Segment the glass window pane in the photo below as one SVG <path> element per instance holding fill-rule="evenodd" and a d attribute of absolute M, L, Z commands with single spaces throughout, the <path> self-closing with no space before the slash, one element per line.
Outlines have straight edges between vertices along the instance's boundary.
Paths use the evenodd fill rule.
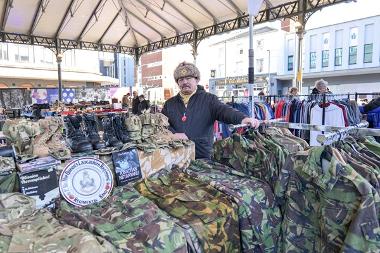
<path fill-rule="evenodd" d="M 357 46 L 353 46 L 349 47 L 349 64 L 352 65 L 357 63 Z"/>
<path fill-rule="evenodd" d="M 370 44 L 365 44 L 364 47 L 364 63 L 371 63 L 372 61 L 373 48 L 373 44 L 372 43 Z"/>
<path fill-rule="evenodd" d="M 323 50 L 322 53 L 322 67 L 328 67 L 329 63 L 329 50 Z"/>
<path fill-rule="evenodd" d="M 288 71 L 294 70 L 293 69 L 293 55 L 289 55 L 291 56 L 288 56 Z"/>
<path fill-rule="evenodd" d="M 310 52 L 310 69 L 315 69 L 316 67 L 316 52 Z"/>

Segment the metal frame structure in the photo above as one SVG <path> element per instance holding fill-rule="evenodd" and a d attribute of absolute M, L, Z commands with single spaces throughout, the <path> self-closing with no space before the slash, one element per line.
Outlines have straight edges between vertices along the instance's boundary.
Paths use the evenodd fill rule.
<path fill-rule="evenodd" d="M 99 51 L 123 53 L 138 56 L 144 53 L 168 47 L 186 43 L 198 43 L 203 39 L 210 37 L 210 36 L 248 27 L 248 15 L 241 15 L 236 18 L 222 22 L 206 27 L 198 29 L 196 27 L 193 31 L 181 34 L 150 43 L 146 45 L 138 47 L 130 47 L 118 45 L 102 44 L 101 41 L 95 42 L 90 42 L 82 41 L 82 38 L 91 21 L 97 14 L 102 3 L 104 4 L 104 0 L 99 0 L 96 6 L 86 24 L 83 28 L 77 40 L 71 40 L 38 36 L 32 35 L 35 28 L 38 17 L 41 11 L 44 7 L 44 1 L 40 0 L 38 10 L 34 16 L 33 21 L 28 34 L 21 34 L 11 33 L 0 31 L 1 42 L 36 45 L 43 46 L 52 49 L 60 48 L 62 50 L 76 49 L 95 50 Z M 299 15 L 299 14 L 313 12 L 325 7 L 343 2 L 347 0 L 297 0 L 277 6 L 268 8 L 260 12 L 254 19 L 255 24 L 267 22 Z M 13 0 L 8 0 L 7 5 L 9 10 Z M 302 10 L 299 7 L 300 1 L 304 2 Z M 165 0 L 165 3 L 174 7 L 171 3 Z M 5 24 L 6 18 L 2 20 L 2 24 Z M 135 29 L 131 28 L 132 32 L 135 32 Z M 63 21 L 67 18 L 65 14 Z M 242 11 L 235 10 L 239 13 Z M 59 32 L 55 34 L 59 36 Z"/>

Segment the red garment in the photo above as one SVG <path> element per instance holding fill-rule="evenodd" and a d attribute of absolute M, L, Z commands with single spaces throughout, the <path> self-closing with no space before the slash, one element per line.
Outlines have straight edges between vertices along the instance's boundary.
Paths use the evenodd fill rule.
<path fill-rule="evenodd" d="M 281 118 L 282 116 L 282 110 L 285 103 L 286 102 L 282 100 L 280 101 L 279 101 L 275 110 L 275 116 L 276 120 L 277 118 Z"/>
<path fill-rule="evenodd" d="M 336 105 L 340 108 L 342 109 L 343 113 L 343 115 L 345 123 L 345 127 L 349 126 L 348 115 L 347 116 L 347 111 L 345 106 L 338 103 L 332 102 L 331 103 Z"/>

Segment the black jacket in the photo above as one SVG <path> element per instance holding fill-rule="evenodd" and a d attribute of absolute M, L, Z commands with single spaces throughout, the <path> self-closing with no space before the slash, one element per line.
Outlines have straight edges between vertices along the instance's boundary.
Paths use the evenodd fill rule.
<path fill-rule="evenodd" d="M 144 101 L 140 101 L 138 105 L 138 113 L 137 113 L 138 115 L 142 114 L 143 110 L 146 110 L 150 108 L 150 104 L 149 100 L 142 100 Z"/>
<path fill-rule="evenodd" d="M 132 113 L 134 114 L 138 114 L 138 106 L 140 102 L 138 97 L 134 98 L 133 97 L 132 104 Z"/>
<path fill-rule="evenodd" d="M 220 102 L 216 96 L 205 91 L 202 86 L 198 85 L 196 93 L 191 97 L 186 108 L 179 94 L 171 98 L 165 102 L 162 112 L 165 115 L 169 118 L 170 127 L 169 129 L 174 133 L 185 133 L 189 139 L 195 142 L 196 156 L 195 154 L 196 159 L 205 158 L 210 158 L 213 144 L 213 127 L 215 120 L 221 121 L 230 124 L 240 124 L 243 119 L 247 116 L 227 105 Z M 186 117 L 186 121 L 182 121 L 184 114 Z"/>
<path fill-rule="evenodd" d="M 364 106 L 364 113 L 368 113 L 368 112 L 373 110 L 380 106 L 380 97 L 379 97 L 375 99 L 374 99 L 368 103 L 368 104 Z"/>

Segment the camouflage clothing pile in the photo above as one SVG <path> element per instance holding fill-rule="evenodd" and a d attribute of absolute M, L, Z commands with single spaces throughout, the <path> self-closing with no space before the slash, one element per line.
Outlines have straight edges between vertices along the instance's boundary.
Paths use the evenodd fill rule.
<path fill-rule="evenodd" d="M 380 252 L 380 199 L 379 194 L 371 184 L 340 157 L 339 152 L 332 147 L 313 147 L 309 152 L 299 152 L 293 157 L 289 157 L 276 184 L 276 194 L 279 199 L 284 217 L 282 227 L 282 233 L 283 239 L 281 252 Z"/>
<path fill-rule="evenodd" d="M 204 183 L 192 178 L 186 174 L 177 169 L 173 168 L 171 171 L 167 170 L 163 170 L 149 178 L 136 184 L 135 187 L 140 193 L 153 201 L 164 211 L 186 224 L 190 225 L 196 234 L 203 252 L 241 252 L 241 247 L 239 225 L 237 211 L 237 207 L 234 201 L 228 196 L 212 187 L 208 183 Z"/>
<path fill-rule="evenodd" d="M 132 115 L 125 119 L 125 123 L 129 136 L 130 140 L 135 141 L 139 141 L 141 140 L 141 136 L 142 126 L 140 117 L 136 115 Z"/>
<path fill-rule="evenodd" d="M 100 237 L 95 237 L 90 233 L 68 225 L 62 225 L 54 218 L 50 212 L 45 209 L 35 210 L 35 204 L 34 199 L 18 193 L 0 194 L 0 205 L 2 208 L 0 212 L 0 252 L 18 253 L 19 252 L 79 252 L 88 253 L 101 252 L 108 253 L 117 252 L 115 248 L 109 243 Z"/>
<path fill-rule="evenodd" d="M 275 197 L 269 185 L 261 180 L 253 178 L 248 178 L 242 173 L 236 171 L 228 167 L 214 162 L 203 160 L 195 160 L 184 171 L 192 177 L 204 182 L 208 183 L 220 191 L 232 197 L 236 203 L 238 207 L 239 224 L 241 237 L 242 247 L 243 252 L 278 252 L 278 244 L 280 232 L 280 228 L 282 219 L 280 211 L 275 202 Z"/>
<path fill-rule="evenodd" d="M 61 202 L 57 213 L 59 219 L 69 224 L 78 228 L 87 230 L 106 239 L 121 251 L 126 252 L 187 252 L 187 247 L 185 231 L 178 225 L 152 202 L 138 193 L 131 185 L 127 185 L 123 188 L 116 188 L 111 196 L 99 203 L 81 208 L 77 208 L 64 201 Z"/>
<path fill-rule="evenodd" d="M 6 137 L 7 141 L 15 147 L 16 153 L 21 159 L 26 160 L 38 157 L 44 157 L 51 155 L 58 159 L 65 160 L 71 157 L 70 151 L 67 147 L 62 137 L 63 125 L 63 120 L 59 117 L 47 117 L 49 118 L 41 119 L 36 122 L 24 119 L 20 120 L 7 120 L 3 127 L 3 132 Z"/>
<path fill-rule="evenodd" d="M 276 182 L 282 166 L 288 153 L 282 146 L 270 139 L 262 136 L 258 133 L 251 132 L 249 136 L 245 137 L 238 134 L 234 134 L 230 137 L 214 143 L 214 153 L 213 157 L 215 161 L 219 162 L 247 175 L 261 179 L 268 183 L 273 189 L 275 182 Z"/>
<path fill-rule="evenodd" d="M 33 122 L 25 119 L 6 120 L 3 126 L 2 131 L 6 138 L 8 143 L 14 145 L 15 149 L 16 155 L 21 156 L 33 156 L 33 141 L 34 137 L 41 133 L 41 131 L 38 122 Z"/>
<path fill-rule="evenodd" d="M 0 193 L 10 193 L 14 191 L 18 182 L 16 170 L 14 159 L 13 157 L 0 157 Z"/>

